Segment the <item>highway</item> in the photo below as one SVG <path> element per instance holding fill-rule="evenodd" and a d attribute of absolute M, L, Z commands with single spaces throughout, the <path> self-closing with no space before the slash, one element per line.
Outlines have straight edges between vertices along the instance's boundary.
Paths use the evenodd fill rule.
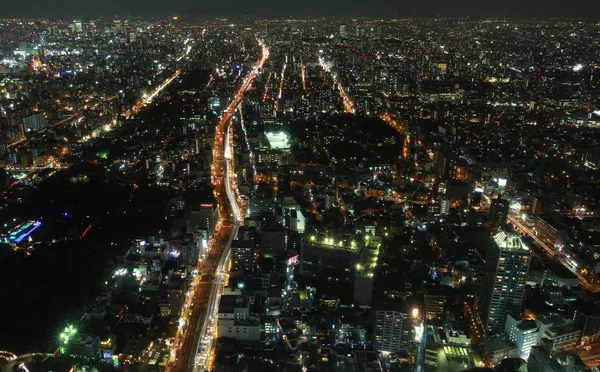
<path fill-rule="evenodd" d="M 554 259 L 557 256 L 562 265 L 568 269 L 579 278 L 580 284 L 586 289 L 594 293 L 600 291 L 600 284 L 593 285 L 583 276 L 579 272 L 577 268 L 572 266 L 564 257 L 551 247 L 537 237 L 532 229 L 521 223 L 514 215 L 509 215 L 508 222 L 514 226 L 517 231 L 532 238 L 538 247 L 540 247 L 549 257 Z"/>
<path fill-rule="evenodd" d="M 355 114 L 354 102 L 352 101 L 341 83 L 340 79 L 337 76 L 337 74 L 332 73 L 329 67 L 326 63 L 321 55 L 319 54 L 318 58 L 321 66 L 327 73 L 331 74 L 335 84 L 337 85 L 339 92 L 343 102 L 345 112 L 351 114 Z"/>
<path fill-rule="evenodd" d="M 282 69 L 280 77 L 280 82 L 278 94 L 275 103 L 274 111 L 274 115 L 276 116 L 278 111 L 279 111 L 279 103 L 282 97 L 283 87 L 284 86 L 285 74 L 288 58 L 286 54 L 285 58 L 285 62 Z"/>
<path fill-rule="evenodd" d="M 219 304 L 221 295 L 223 291 L 226 280 L 230 258 L 230 250 L 226 249 L 227 254 L 223 254 L 217 268 L 216 274 L 208 300 L 207 312 L 204 316 L 199 334 L 200 338 L 196 348 L 193 371 L 200 372 L 207 370 L 211 370 L 212 362 L 210 358 L 215 334 L 216 330 Z M 234 224 L 234 229 L 229 235 L 229 239 L 225 246 L 230 247 L 232 241 L 237 235 L 238 226 Z"/>
<path fill-rule="evenodd" d="M 213 151 L 212 180 L 215 195 L 219 208 L 219 224 L 209 243 L 207 259 L 198 265 L 198 277 L 188 299 L 183 309 L 188 311 L 188 318 L 182 320 L 182 326 L 175 338 L 168 370 L 175 371 L 205 370 L 210 368 L 210 360 L 212 341 L 216 327 L 216 314 L 226 275 L 230 252 L 231 241 L 236 237 L 238 228 L 243 221 L 241 210 L 239 206 L 240 200 L 237 196 L 230 134 L 230 123 L 234 113 L 242 101 L 245 94 L 268 57 L 269 52 L 265 45 L 259 40 L 262 51 L 262 55 L 251 72 L 244 80 L 240 88 L 223 114 L 216 127 Z"/>

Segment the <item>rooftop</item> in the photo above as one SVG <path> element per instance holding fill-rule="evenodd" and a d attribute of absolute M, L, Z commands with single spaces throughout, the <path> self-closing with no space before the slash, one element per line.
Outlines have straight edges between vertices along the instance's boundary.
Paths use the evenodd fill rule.
<path fill-rule="evenodd" d="M 522 240 L 520 235 L 516 233 L 507 232 L 505 231 L 501 231 L 493 236 L 493 238 L 496 243 L 501 249 L 512 250 L 529 250 Z"/>

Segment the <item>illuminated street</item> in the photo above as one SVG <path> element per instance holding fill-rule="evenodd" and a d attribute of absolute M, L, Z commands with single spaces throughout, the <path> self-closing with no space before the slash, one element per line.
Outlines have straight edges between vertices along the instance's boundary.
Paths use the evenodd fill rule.
<path fill-rule="evenodd" d="M 0 372 L 66 371 L 273 372 L 283 371 L 460 372 L 484 367 L 499 371 L 600 371 L 600 61 L 596 5 L 466 4 L 403 3 L 311 4 L 311 17 L 282 3 L 254 4 L 148 3 L 146 7 L 115 0 L 55 7 L 36 0 L 28 6 L 10 3 L 0 24 L 0 329 Z"/>
<path fill-rule="evenodd" d="M 318 57 L 321 66 L 324 70 L 332 76 L 334 83 L 337 87 L 341 98 L 343 103 L 345 112 L 351 114 L 355 114 L 354 102 L 351 99 L 344 88 L 337 74 L 331 72 L 331 70 L 327 63 L 323 58 L 323 57 L 320 53 Z"/>
<path fill-rule="evenodd" d="M 186 321 L 187 326 L 178 336 L 174 344 L 176 348 L 171 358 L 175 361 L 170 371 L 185 371 L 190 370 L 194 364 L 199 371 L 209 367 L 210 362 L 208 358 L 211 352 L 212 341 L 208 340 L 216 330 L 214 313 L 218 308 L 219 300 L 223 286 L 223 280 L 229 260 L 229 250 L 231 242 L 237 235 L 237 231 L 242 221 L 242 215 L 239 205 L 240 201 L 235 192 L 235 173 L 233 169 L 233 159 L 229 133 L 231 119 L 246 92 L 251 86 L 254 78 L 268 57 L 268 49 L 261 42 L 262 50 L 262 56 L 251 72 L 246 78 L 217 125 L 213 150 L 214 160 L 212 169 L 215 192 L 219 207 L 219 216 L 221 227 L 209 244 L 209 254 L 205 262 L 200 262 L 198 267 L 199 277 L 209 275 L 209 282 L 200 284 L 197 289 L 198 292 L 190 296 L 191 317 Z"/>
<path fill-rule="evenodd" d="M 588 290 L 594 293 L 600 291 L 600 283 L 592 284 L 586 278 L 582 276 L 577 267 L 569 263 L 562 254 L 557 252 L 547 244 L 538 238 L 536 234 L 527 226 L 521 223 L 518 216 L 508 215 L 509 223 L 511 224 L 521 233 L 528 236 L 533 239 L 538 247 L 539 247 L 551 258 L 558 256 L 560 263 L 579 278 L 580 284 Z"/>

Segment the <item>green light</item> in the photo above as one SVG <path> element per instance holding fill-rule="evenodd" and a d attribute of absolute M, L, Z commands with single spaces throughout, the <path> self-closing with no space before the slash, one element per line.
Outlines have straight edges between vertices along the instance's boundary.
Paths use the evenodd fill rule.
<path fill-rule="evenodd" d="M 59 338 L 60 342 L 67 344 L 68 343 L 70 338 L 77 333 L 77 329 L 71 325 L 70 325 L 66 327 L 62 333 L 60 333 Z"/>

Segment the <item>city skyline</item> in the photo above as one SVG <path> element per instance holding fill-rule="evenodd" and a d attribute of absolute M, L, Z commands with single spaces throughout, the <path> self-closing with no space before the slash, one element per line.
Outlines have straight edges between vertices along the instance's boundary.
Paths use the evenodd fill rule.
<path fill-rule="evenodd" d="M 234 1 L 231 8 L 225 9 L 218 2 L 192 2 L 185 0 L 178 0 L 167 3 L 159 2 L 143 2 L 139 0 L 118 1 L 110 0 L 104 2 L 65 0 L 51 4 L 38 0 L 34 0 L 26 10 L 16 2 L 9 2 L 3 9 L 0 18 L 20 17 L 33 18 L 39 17 L 53 19 L 72 19 L 76 18 L 89 19 L 100 17 L 168 17 L 179 16 L 189 20 L 216 17 L 236 18 L 246 16 L 273 18 L 302 17 L 373 17 L 396 18 L 425 17 L 468 17 L 476 19 L 487 18 L 532 19 L 559 17 L 580 17 L 584 19 L 594 19 L 600 9 L 600 5 L 582 0 L 569 1 L 561 0 L 550 2 L 539 0 L 530 0 L 523 2 L 514 0 L 493 3 L 470 0 L 460 0 L 456 2 L 450 2 L 439 0 L 428 0 L 422 1 L 410 0 L 399 4 L 391 0 L 379 0 L 375 2 L 359 1 L 350 5 L 340 0 L 332 0 L 322 1 L 310 0 L 300 3 L 285 3 L 268 0 L 261 0 L 250 6 L 239 0 Z"/>
<path fill-rule="evenodd" d="M 187 16 L 0 20 L 0 316 L 0 370 L 29 372 L 62 371 L 290 371 L 457 372 L 478 369 L 490 372 L 585 372 L 600 369 L 600 55 L 599 23 L 576 18 L 530 19 L 324 17 L 329 2 L 318 17 L 274 18 L 247 16 L 196 19 L 182 11 Z M 383 1 L 368 6 L 385 10 Z"/>

